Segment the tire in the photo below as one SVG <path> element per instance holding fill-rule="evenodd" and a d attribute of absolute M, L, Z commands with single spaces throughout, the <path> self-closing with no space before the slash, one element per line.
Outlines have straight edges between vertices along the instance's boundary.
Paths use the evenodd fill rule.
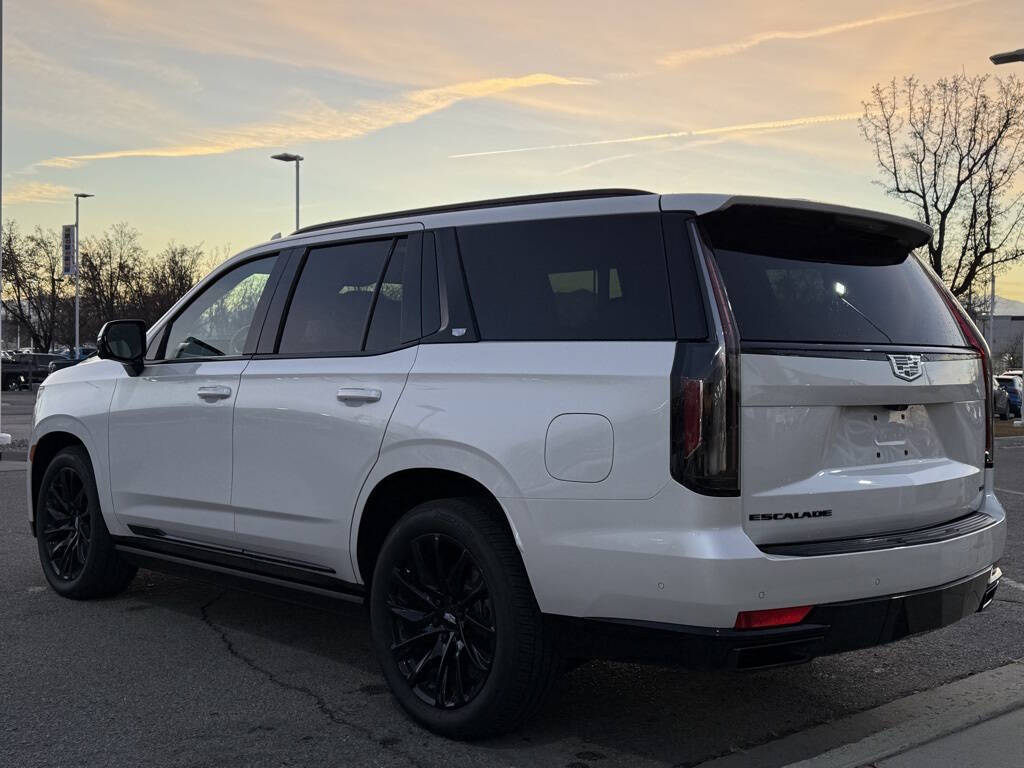
<path fill-rule="evenodd" d="M 87 452 L 81 446 L 72 446 L 58 452 L 46 469 L 39 490 L 36 515 L 36 537 L 42 569 L 51 587 L 63 597 L 81 600 L 113 596 L 123 591 L 135 575 L 137 568 L 127 562 L 117 553 L 102 516 L 92 467 Z"/>
<path fill-rule="evenodd" d="M 13 392 L 19 391 L 21 389 L 21 385 L 19 381 L 15 378 L 11 377 L 4 382 L 3 387 L 5 390 Z"/>
<path fill-rule="evenodd" d="M 474 739 L 503 734 L 518 728 L 541 705 L 561 665 L 538 607 L 518 551 L 501 513 L 474 499 L 444 499 L 420 504 L 400 520 L 386 538 L 374 569 L 370 593 L 372 644 L 392 693 L 411 718 L 436 734 L 457 739 Z"/>

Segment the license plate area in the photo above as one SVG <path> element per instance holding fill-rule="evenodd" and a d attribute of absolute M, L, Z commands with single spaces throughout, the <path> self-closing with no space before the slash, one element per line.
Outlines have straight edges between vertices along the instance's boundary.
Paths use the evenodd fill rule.
<path fill-rule="evenodd" d="M 934 407 L 916 404 L 885 406 L 844 406 L 839 409 L 831 438 L 826 443 L 826 451 L 832 455 L 826 459 L 825 467 L 864 466 L 943 457 L 943 448 L 930 411 Z"/>

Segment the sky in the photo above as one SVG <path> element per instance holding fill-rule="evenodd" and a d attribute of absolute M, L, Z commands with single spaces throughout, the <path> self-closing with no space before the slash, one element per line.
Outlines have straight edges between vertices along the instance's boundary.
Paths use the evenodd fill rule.
<path fill-rule="evenodd" d="M 96 194 L 82 203 L 82 238 L 123 220 L 140 230 L 145 248 L 156 252 L 170 240 L 234 252 L 294 226 L 294 169 L 268 157 L 283 150 L 303 154 L 301 223 L 449 202 L 568 189 L 631 186 L 659 192 L 722 192 L 807 198 L 908 214 L 902 202 L 886 196 L 856 121 L 873 84 L 912 73 L 928 81 L 957 72 L 997 74 L 987 56 L 1024 46 L 1024 3 L 1019 0 L 678 0 L 487 3 L 310 0 L 226 2 L 206 0 L 3 0 L 2 216 L 28 229 L 74 222 L 73 192 Z M 1024 265 L 999 277 L 998 294 L 1024 301 Z"/>

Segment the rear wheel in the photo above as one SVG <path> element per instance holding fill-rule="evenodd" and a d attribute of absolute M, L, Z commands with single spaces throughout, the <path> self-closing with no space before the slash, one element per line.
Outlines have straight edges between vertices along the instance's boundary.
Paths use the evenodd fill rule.
<path fill-rule="evenodd" d="M 135 575 L 136 568 L 124 561 L 116 551 L 103 519 L 90 460 L 83 447 L 73 446 L 61 450 L 47 467 L 41 483 L 37 502 L 36 533 L 39 554 L 43 571 L 52 588 L 60 595 L 74 599 L 87 599 L 114 595 L 124 590 Z"/>
<path fill-rule="evenodd" d="M 472 499 L 446 499 L 422 504 L 398 522 L 384 543 L 373 574 L 370 607 L 374 649 L 393 694 L 411 717 L 435 733 L 454 738 L 470 739 L 501 734 L 516 728 L 537 709 L 560 667 L 515 544 L 498 514 Z"/>

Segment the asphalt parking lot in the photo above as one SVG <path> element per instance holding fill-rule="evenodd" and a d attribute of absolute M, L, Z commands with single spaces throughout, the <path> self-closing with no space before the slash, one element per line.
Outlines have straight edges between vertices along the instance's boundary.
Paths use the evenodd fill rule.
<path fill-rule="evenodd" d="M 82 604 L 58 598 L 45 584 L 27 523 L 23 470 L 0 471 L 0 696 L 0 764 L 23 766 L 89 765 L 208 766 L 365 765 L 390 766 L 562 766 L 603 768 L 616 765 L 693 766 L 1006 664 L 1024 655 L 1024 527 L 1013 523 L 1024 515 L 1024 439 L 1001 441 L 997 453 L 997 488 L 1011 520 L 1007 552 L 1000 565 L 1008 579 L 990 609 L 948 628 L 884 647 L 818 660 L 808 665 L 750 673 L 696 673 L 673 669 L 593 662 L 562 676 L 545 710 L 521 732 L 498 740 L 469 744 L 442 741 L 411 724 L 391 701 L 369 649 L 367 621 L 362 609 L 345 603 L 330 611 L 143 571 L 123 596 Z"/>

